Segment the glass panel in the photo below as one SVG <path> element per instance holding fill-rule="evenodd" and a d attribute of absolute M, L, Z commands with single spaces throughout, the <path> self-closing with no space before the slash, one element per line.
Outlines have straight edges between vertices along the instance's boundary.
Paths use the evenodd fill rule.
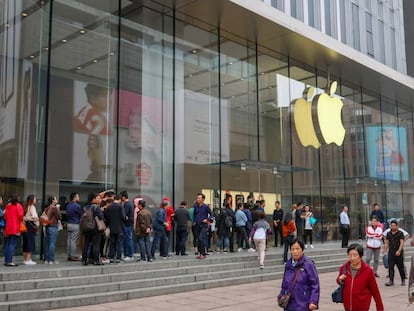
<path fill-rule="evenodd" d="M 158 206 L 162 198 L 166 196 L 173 200 L 173 97 L 173 46 L 174 42 L 173 25 L 173 19 L 169 16 L 145 7 L 135 8 L 126 7 L 122 12 L 121 26 L 120 59 L 119 105 L 117 146 L 118 156 L 117 183 L 120 190 L 128 190 L 130 196 L 134 197 L 139 195 L 144 198 L 150 208 Z M 182 200 L 183 196 L 177 199 Z"/>
<path fill-rule="evenodd" d="M 360 50 L 360 37 L 359 18 L 359 7 L 355 4 L 353 2 L 352 6 L 352 10 L 353 34 L 353 46 L 356 50 Z"/>
<path fill-rule="evenodd" d="M 86 194 L 91 191 L 101 191 L 107 187 L 114 187 L 115 159 L 115 138 L 117 134 L 116 121 L 114 117 L 117 107 L 115 103 L 116 98 L 117 64 L 117 39 L 112 36 L 117 36 L 117 18 L 110 14 L 119 8 L 111 1 L 90 2 L 82 6 L 78 1 L 61 1 L 53 1 L 51 45 L 48 48 L 51 54 L 50 82 L 48 126 L 46 193 L 59 196 L 62 203 L 66 202 L 71 191 L 79 191 L 82 201 L 86 201 Z"/>
<path fill-rule="evenodd" d="M 194 202 L 197 193 L 202 192 L 206 195 L 206 203 L 216 208 L 220 207 L 220 162 L 229 160 L 229 133 L 224 130 L 228 128 L 230 122 L 226 115 L 220 116 L 219 77 L 220 72 L 218 50 L 219 39 L 215 30 L 210 30 L 206 24 L 202 28 L 178 20 L 175 25 L 177 39 L 175 55 L 175 87 L 176 91 L 175 100 L 175 197 L 179 200 L 185 199 L 189 202 Z M 234 68 L 240 68 L 239 64 L 234 60 L 232 64 L 223 65 L 223 69 L 233 72 Z M 225 99 L 223 105 L 228 104 Z M 224 147 L 221 149 L 220 141 Z M 220 136 L 220 130 L 224 132 Z"/>
<path fill-rule="evenodd" d="M 42 204 L 43 183 L 45 156 L 44 157 L 46 116 L 47 65 L 49 57 L 48 45 L 50 25 L 49 26 L 50 2 L 45 3 L 41 1 L 12 1 L 0 0 L 0 102 L 0 156 L 2 160 L 0 166 L 0 192 L 7 199 L 12 193 L 18 193 L 23 202 L 27 195 L 33 193 L 38 196 L 38 207 Z"/>

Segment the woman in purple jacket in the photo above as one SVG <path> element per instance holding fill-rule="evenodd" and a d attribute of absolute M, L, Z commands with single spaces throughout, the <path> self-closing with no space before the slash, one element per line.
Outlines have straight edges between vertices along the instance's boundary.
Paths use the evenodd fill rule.
<path fill-rule="evenodd" d="M 285 265 L 285 270 L 280 292 L 278 296 L 278 300 L 285 294 L 292 293 L 288 306 L 283 310 L 288 311 L 306 311 L 318 309 L 319 302 L 320 288 L 319 279 L 315 265 L 312 260 L 305 256 L 304 255 L 304 243 L 300 240 L 296 239 L 290 244 L 290 248 L 292 256 Z M 298 276 L 296 282 L 294 282 L 296 275 L 298 272 Z"/>

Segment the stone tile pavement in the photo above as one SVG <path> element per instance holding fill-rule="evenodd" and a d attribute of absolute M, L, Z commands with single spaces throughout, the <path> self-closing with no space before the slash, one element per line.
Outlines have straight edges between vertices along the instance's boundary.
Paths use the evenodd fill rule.
<path fill-rule="evenodd" d="M 280 289 L 281 280 L 263 282 L 201 290 L 131 300 L 95 305 L 71 308 L 66 310 L 77 311 L 114 311 L 119 310 L 126 311 L 130 310 L 151 311 L 173 311 L 216 310 L 231 311 L 229 310 L 245 311 L 258 310 L 262 311 L 273 310 L 282 310 L 277 306 L 276 297 Z M 381 277 L 377 279 L 382 295 L 383 302 L 386 310 L 392 310 L 396 311 L 407 310 L 414 310 L 414 305 L 408 305 L 408 300 L 407 287 L 402 287 L 397 280 L 395 287 L 385 287 L 387 271 L 381 266 L 378 271 Z M 337 272 L 320 274 L 321 294 L 319 310 L 338 311 L 343 310 L 342 304 L 335 304 L 331 302 L 331 293 L 337 286 L 335 280 Z M 374 301 L 372 301 L 370 310 L 376 310 Z"/>

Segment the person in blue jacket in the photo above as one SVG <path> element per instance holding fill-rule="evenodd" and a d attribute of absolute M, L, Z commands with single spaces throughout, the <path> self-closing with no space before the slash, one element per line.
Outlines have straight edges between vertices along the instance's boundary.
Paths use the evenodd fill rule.
<path fill-rule="evenodd" d="M 304 243 L 300 240 L 296 239 L 290 244 L 290 248 L 292 256 L 285 265 L 285 270 L 280 292 L 278 296 L 278 301 L 284 294 L 291 293 L 292 295 L 285 311 L 305 311 L 318 309 L 320 293 L 320 286 L 318 274 L 314 262 L 304 255 Z M 296 282 L 294 282 L 296 275 L 298 272 L 298 276 Z"/>

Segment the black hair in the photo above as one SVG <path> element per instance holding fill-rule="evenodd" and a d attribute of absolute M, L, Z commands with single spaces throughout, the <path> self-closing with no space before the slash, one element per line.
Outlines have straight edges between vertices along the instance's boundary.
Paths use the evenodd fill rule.
<path fill-rule="evenodd" d="M 49 205 L 53 203 L 53 201 L 55 198 L 55 196 L 49 196 L 47 200 L 48 200 L 48 203 Z"/>
<path fill-rule="evenodd" d="M 97 196 L 97 194 L 93 192 L 92 192 L 88 194 L 88 201 L 89 203 L 93 201 Z"/>
<path fill-rule="evenodd" d="M 19 202 L 19 195 L 15 193 L 16 194 L 12 194 L 12 196 L 10 198 L 10 203 L 15 205 L 16 204 Z"/>
<path fill-rule="evenodd" d="M 72 200 L 74 199 L 77 194 L 78 196 L 78 193 L 76 192 L 72 192 L 70 195 L 70 201 L 74 201 Z"/>
<path fill-rule="evenodd" d="M 289 222 L 293 220 L 293 218 L 292 213 L 288 212 L 289 213 L 286 213 L 283 219 L 283 224 L 287 225 Z"/>
<path fill-rule="evenodd" d="M 205 199 L 205 195 L 202 193 L 198 193 L 197 196 L 201 196 L 203 200 Z"/>
<path fill-rule="evenodd" d="M 356 250 L 358 253 L 359 257 L 361 257 L 362 259 L 364 252 L 363 248 L 360 244 L 356 243 L 352 243 L 354 244 L 349 245 L 347 249 L 347 253 L 348 255 L 351 250 Z"/>
<path fill-rule="evenodd" d="M 121 197 L 126 197 L 124 198 L 128 199 L 128 192 L 125 190 L 120 192 Z"/>
<path fill-rule="evenodd" d="M 394 224 L 393 223 L 397 225 L 398 225 L 398 222 L 394 219 L 390 221 L 390 224 Z"/>
<path fill-rule="evenodd" d="M 143 200 L 139 200 L 138 205 L 143 206 L 141 207 L 145 207 L 146 206 L 146 202 Z"/>
<path fill-rule="evenodd" d="M 293 244 L 298 243 L 300 246 L 303 252 L 304 249 L 304 245 L 305 246 L 303 241 L 301 239 L 295 238 L 290 244 L 289 248 L 291 248 Z"/>
<path fill-rule="evenodd" d="M 180 205 L 183 206 L 187 206 L 187 201 L 181 201 Z"/>
<path fill-rule="evenodd" d="M 119 194 L 114 196 L 114 200 L 121 200 L 122 196 L 123 195 Z"/>

